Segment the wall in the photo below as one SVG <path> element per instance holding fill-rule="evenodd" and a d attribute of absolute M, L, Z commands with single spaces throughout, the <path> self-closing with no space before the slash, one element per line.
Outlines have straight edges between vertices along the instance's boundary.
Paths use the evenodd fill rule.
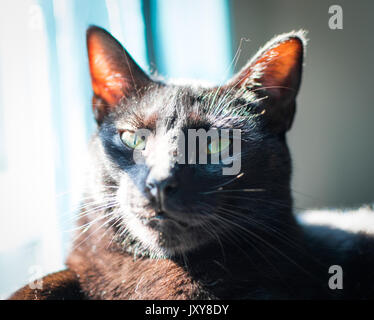
<path fill-rule="evenodd" d="M 373 125 L 374 111 L 372 99 L 374 38 L 372 34 L 372 17 L 374 10 L 374 2 L 369 0 L 353 1 L 307 1 L 293 0 L 271 1 L 267 0 L 255 1 L 233 0 L 231 4 L 233 27 L 233 50 L 238 48 L 241 37 L 249 38 L 248 42 L 244 41 L 237 68 L 241 67 L 254 53 L 274 35 L 302 28 L 308 30 L 309 41 L 301 90 L 298 99 L 297 112 L 292 130 L 288 134 L 289 145 L 292 152 L 294 167 L 293 189 L 298 209 L 312 207 L 338 207 L 355 206 L 365 203 L 374 203 L 374 129 Z M 328 26 L 328 7 L 333 4 L 340 4 L 343 9 L 343 30 L 330 30 Z"/>

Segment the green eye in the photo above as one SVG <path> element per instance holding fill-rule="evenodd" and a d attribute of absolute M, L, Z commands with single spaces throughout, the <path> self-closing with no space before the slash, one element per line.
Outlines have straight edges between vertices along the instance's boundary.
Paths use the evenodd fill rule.
<path fill-rule="evenodd" d="M 122 142 L 128 147 L 132 149 L 142 150 L 146 148 L 145 147 L 146 143 L 145 138 L 135 134 L 137 133 L 130 131 L 128 131 L 127 130 L 122 132 L 120 137 L 121 137 Z"/>
<path fill-rule="evenodd" d="M 208 146 L 208 151 L 207 149 L 208 154 L 213 154 L 218 153 L 224 150 L 229 147 L 231 142 L 230 139 L 218 139 L 220 140 L 215 140 L 211 142 Z"/>

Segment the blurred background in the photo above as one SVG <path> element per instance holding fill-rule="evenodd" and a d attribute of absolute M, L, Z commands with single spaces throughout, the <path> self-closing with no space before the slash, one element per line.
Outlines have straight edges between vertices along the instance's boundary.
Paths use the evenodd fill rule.
<path fill-rule="evenodd" d="M 157 72 L 165 77 L 199 78 L 219 84 L 225 81 L 236 71 L 263 45 L 276 34 L 302 28 L 308 30 L 309 43 L 295 122 L 288 138 L 294 165 L 293 185 L 296 208 L 300 210 L 311 208 L 339 208 L 354 207 L 374 201 L 373 82 L 374 66 L 373 62 L 374 42 L 372 20 L 374 13 L 374 2 L 369 0 L 351 1 L 245 0 L 1 0 L 0 8 L 0 298 L 6 298 L 11 292 L 35 278 L 62 268 L 69 246 L 74 214 L 79 203 L 87 142 L 95 127 L 90 107 L 91 91 L 86 53 L 85 30 L 92 23 L 107 29 L 125 46 L 141 67 L 150 72 Z M 343 30 L 329 29 L 329 6 L 339 4 L 343 10 Z M 237 62 L 233 62 L 236 52 L 239 56 Z"/>

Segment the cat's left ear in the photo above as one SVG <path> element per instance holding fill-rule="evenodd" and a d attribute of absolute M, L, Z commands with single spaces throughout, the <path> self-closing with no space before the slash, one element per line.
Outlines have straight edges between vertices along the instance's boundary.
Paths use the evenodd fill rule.
<path fill-rule="evenodd" d="M 264 98 L 262 104 L 265 110 L 263 114 L 267 121 L 269 127 L 273 132 L 280 133 L 286 132 L 291 126 L 294 117 L 296 104 L 295 99 L 299 89 L 301 81 L 302 67 L 306 42 L 304 30 L 285 34 L 276 37 L 265 45 L 237 75 L 229 82 L 228 86 L 237 88 L 243 97 L 251 98 L 253 92 L 257 97 Z"/>
<path fill-rule="evenodd" d="M 151 83 L 150 79 L 136 63 L 118 41 L 102 28 L 92 26 L 87 31 L 87 46 L 92 85 L 94 93 L 93 102 L 93 108 L 97 122 L 100 124 L 106 114 L 116 107 L 121 100 L 129 97 L 134 94 L 137 94 L 141 88 L 145 87 Z"/>

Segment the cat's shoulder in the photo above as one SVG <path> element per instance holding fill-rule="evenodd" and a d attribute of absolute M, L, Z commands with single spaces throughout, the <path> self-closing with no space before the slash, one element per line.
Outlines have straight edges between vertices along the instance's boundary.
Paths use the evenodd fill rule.
<path fill-rule="evenodd" d="M 315 258 L 320 262 L 323 267 L 326 277 L 332 277 L 331 267 L 340 267 L 341 272 L 344 277 L 344 290 L 339 290 L 338 296 L 350 299 L 365 299 L 374 297 L 374 213 L 373 206 L 368 205 L 354 210 L 313 210 L 307 211 L 299 215 L 298 219 L 304 231 L 307 246 Z"/>
<path fill-rule="evenodd" d="M 297 218 L 304 231 L 309 247 L 316 251 L 320 254 L 330 258 L 332 262 L 350 263 L 367 262 L 374 268 L 374 209 L 372 205 L 367 205 L 354 210 L 339 210 L 335 209 L 329 210 L 310 210 L 299 214 Z"/>

